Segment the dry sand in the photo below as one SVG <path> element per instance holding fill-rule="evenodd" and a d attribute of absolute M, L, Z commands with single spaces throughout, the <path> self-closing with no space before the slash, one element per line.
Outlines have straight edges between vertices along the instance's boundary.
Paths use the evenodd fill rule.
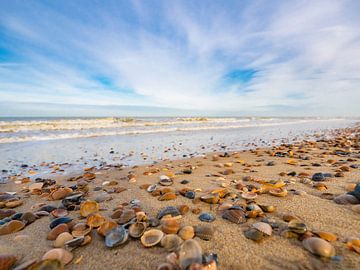
<path fill-rule="evenodd" d="M 311 175 L 316 172 L 325 172 L 334 173 L 336 167 L 327 163 L 327 159 L 346 160 L 346 158 L 335 155 L 319 155 L 334 148 L 320 150 L 324 143 L 319 143 L 305 155 L 311 156 L 311 160 L 299 160 L 297 165 L 286 164 L 290 157 L 273 157 L 266 153 L 269 149 L 262 149 L 256 152 L 244 151 L 212 162 L 212 155 L 184 160 L 166 161 L 152 166 L 160 169 L 160 172 L 149 176 L 142 174 L 150 168 L 146 166 L 124 169 L 97 170 L 97 177 L 90 184 L 90 193 L 87 199 L 93 199 L 103 191 L 93 191 L 94 186 L 101 186 L 104 181 L 117 180 L 119 185 L 128 189 L 120 194 L 111 194 L 113 200 L 100 203 L 101 208 L 108 209 L 100 213 L 105 216 L 110 216 L 113 208 L 120 204 L 136 198 L 140 200 L 143 210 L 150 216 L 155 216 L 163 206 L 187 204 L 190 208 L 199 208 L 204 212 L 212 212 L 217 219 L 211 224 L 217 229 L 212 240 L 206 241 L 196 238 L 205 252 L 217 253 L 219 260 L 218 269 L 360 269 L 360 255 L 348 249 L 343 241 L 350 237 L 360 238 L 360 214 L 353 211 L 350 205 L 338 205 L 333 201 L 320 198 L 322 192 L 314 188 L 309 184 L 302 184 L 299 177 L 279 176 L 279 172 L 306 172 Z M 303 248 L 301 242 L 297 239 L 284 237 L 275 231 L 272 236 L 259 243 L 254 242 L 244 236 L 244 231 L 253 223 L 262 218 L 250 219 L 244 224 L 238 225 L 225 220 L 215 212 L 217 205 L 212 205 L 201 202 L 196 204 L 179 194 L 175 200 L 167 201 L 159 201 L 145 190 L 140 189 L 140 185 L 157 183 L 160 175 L 170 171 L 175 173 L 183 170 L 186 165 L 196 166 L 191 175 L 175 175 L 173 187 L 178 190 L 185 187 L 205 189 L 211 186 L 218 186 L 223 182 L 229 185 L 229 191 L 239 192 L 231 183 L 232 179 L 241 182 L 244 176 L 251 176 L 257 179 L 272 180 L 288 180 L 287 189 L 307 192 L 303 195 L 296 195 L 292 191 L 285 197 L 275 197 L 265 193 L 257 197 L 256 202 L 276 206 L 276 212 L 266 215 L 280 221 L 282 216 L 289 213 L 302 219 L 311 231 L 327 231 L 338 235 L 338 240 L 333 243 L 341 261 L 325 261 L 311 254 Z M 103 239 L 93 230 L 93 240 L 89 245 L 75 249 L 73 262 L 67 265 L 65 269 L 156 269 L 159 264 L 166 261 L 167 252 L 161 247 L 146 248 L 137 240 L 131 240 L 122 246 L 112 249 L 105 248 Z M 50 217 L 42 217 L 19 232 L 0 236 L 0 253 L 11 253 L 21 257 L 21 262 L 32 259 L 40 259 L 46 251 L 52 248 L 53 241 L 46 240 L 49 229 Z M 345 172 L 345 177 L 331 178 L 325 182 L 328 188 L 327 192 L 342 194 L 346 192 L 345 186 L 350 183 L 360 182 L 360 169 L 353 169 L 349 172 Z M 24 199 L 24 204 L 14 210 L 21 212 L 29 211 L 30 207 L 39 202 L 55 205 L 59 205 L 61 201 L 49 201 L 34 194 Z M 218 177 L 206 177 L 210 173 L 217 173 L 225 169 L 214 166 L 218 163 L 233 162 L 234 174 L 226 176 L 221 182 Z M 196 225 L 202 223 L 195 214 L 190 211 L 182 217 L 182 225 Z M 9 191 L 19 191 L 30 184 L 16 184 L 11 182 L 0 186 L 2 192 Z M 68 187 L 76 183 L 59 178 L 57 183 Z M 130 184 L 127 177 L 130 171 L 136 176 L 136 182 Z M 81 219 L 78 211 L 72 211 L 69 215 L 77 220 Z M 13 238 L 19 235 L 27 235 L 28 239 L 17 241 Z M 189 184 L 183 185 L 178 182 L 184 179 L 190 180 Z M 274 161 L 276 166 L 265 166 L 268 161 Z M 81 256 L 83 257 L 79 264 L 72 263 Z M 321 167 L 310 166 L 315 162 L 320 163 Z M 360 164 L 360 159 L 347 164 Z M 245 164 L 235 162 L 241 159 Z M 245 168 L 250 168 L 253 172 L 248 172 Z M 19 192 L 20 197 L 24 197 L 23 193 Z M 295 157 L 298 152 L 294 149 Z M 247 184 L 256 182 L 243 182 Z"/>

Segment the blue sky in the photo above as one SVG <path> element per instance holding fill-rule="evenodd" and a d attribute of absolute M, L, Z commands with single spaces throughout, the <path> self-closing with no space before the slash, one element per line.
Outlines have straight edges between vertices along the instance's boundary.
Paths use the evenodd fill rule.
<path fill-rule="evenodd" d="M 84 106 L 83 114 L 92 114 L 99 108 L 119 106 L 141 108 L 141 114 L 150 115 L 163 109 L 168 114 L 182 112 L 190 114 L 257 115 L 308 115 L 341 116 L 360 115 L 360 18 L 357 13 L 360 9 L 360 1 L 294 1 L 123 1 L 65 0 L 61 1 L 5 0 L 0 2 L 0 116 L 36 114 L 29 104 L 41 104 L 41 114 L 53 113 L 53 104 L 64 104 L 64 113 L 58 105 L 57 115 L 71 115 L 71 107 Z"/>

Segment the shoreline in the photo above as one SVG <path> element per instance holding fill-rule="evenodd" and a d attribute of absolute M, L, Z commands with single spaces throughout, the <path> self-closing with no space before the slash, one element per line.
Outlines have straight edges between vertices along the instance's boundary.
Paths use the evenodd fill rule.
<path fill-rule="evenodd" d="M 292 147 L 284 145 L 228 153 L 225 157 L 219 157 L 225 152 L 209 153 L 204 157 L 195 157 L 177 160 L 165 160 L 155 164 L 122 168 L 96 169 L 86 169 L 81 178 L 69 180 L 67 176 L 54 177 L 56 184 L 39 190 L 30 192 L 26 190 L 33 182 L 24 181 L 16 184 L 14 179 L 10 179 L 9 183 L 0 185 L 2 191 L 17 192 L 14 196 L 19 196 L 23 204 L 13 209 L 17 212 L 35 212 L 40 209 L 35 207 L 39 202 L 59 207 L 63 198 L 49 201 L 49 187 L 53 192 L 63 187 L 78 185 L 78 190 L 88 190 L 88 194 L 84 196 L 87 200 L 98 200 L 100 209 L 99 214 L 109 220 L 114 213 L 114 209 L 125 203 L 129 204 L 134 199 L 141 200 L 138 206 L 149 217 L 156 217 L 160 209 L 167 206 L 188 206 L 190 210 L 182 215 L 181 226 L 201 226 L 206 224 L 214 228 L 215 232 L 209 241 L 202 240 L 197 236 L 193 239 L 200 244 L 204 253 L 216 253 L 219 261 L 217 269 L 304 269 L 322 269 L 326 267 L 337 269 L 356 269 L 360 262 L 360 255 L 345 245 L 353 238 L 360 239 L 360 214 L 354 210 L 353 206 L 338 204 L 321 194 L 331 193 L 334 197 L 346 193 L 349 185 L 360 182 L 360 170 L 350 165 L 360 165 L 359 140 L 351 139 L 352 145 L 348 145 L 348 136 L 360 132 L 359 127 L 333 131 L 340 136 L 338 146 L 333 138 L 327 141 L 294 143 Z M 104 240 L 94 228 L 89 234 L 92 238 L 91 243 L 77 248 L 72 251 L 74 258 L 65 268 L 70 269 L 156 269 L 161 263 L 165 263 L 169 252 L 159 245 L 151 248 L 145 248 L 138 239 L 131 239 L 121 246 L 111 249 L 105 247 Z M 49 216 L 40 217 L 20 231 L 0 236 L 0 253 L 10 253 L 16 255 L 19 264 L 34 259 L 39 261 L 45 253 L 52 248 L 53 242 L 46 239 L 49 232 L 49 223 L 54 219 Z M 241 198 L 247 190 L 253 189 L 257 195 L 254 200 L 260 205 L 275 206 L 276 210 L 270 213 L 263 213 L 259 216 L 246 218 L 246 223 L 236 224 L 222 218 L 222 213 L 218 211 L 219 206 L 228 203 L 239 205 L 246 209 L 252 201 Z M 311 236 L 316 236 L 320 232 L 327 232 L 336 235 L 337 240 L 330 244 L 335 247 L 337 257 L 330 259 L 322 259 L 313 255 L 303 247 L 301 240 Z M 173 181 L 168 190 L 173 200 L 158 201 L 160 196 L 153 196 L 143 188 L 158 182 L 161 175 L 168 175 Z M 245 236 L 245 232 L 255 223 L 265 221 L 273 225 L 271 236 L 262 236 L 262 240 L 259 244 Z M 206 203 L 198 198 L 209 194 L 208 188 L 226 190 L 229 195 L 214 204 Z M 283 218 L 287 215 L 295 217 L 305 224 L 308 229 L 305 235 L 289 231 L 288 224 Z M 279 185 L 283 183 L 288 193 L 283 197 L 274 196 L 263 190 L 264 186 L 274 185 L 273 180 Z M 322 182 L 311 181 L 312 176 L 318 172 L 331 173 L 333 177 L 327 178 Z M 185 187 L 196 192 L 195 200 L 184 197 L 180 193 Z M 215 217 L 214 221 L 209 223 L 198 220 L 201 213 L 208 213 Z M 86 221 L 77 211 L 69 211 L 69 216 L 79 223 Z M 349 155 L 334 155 L 336 147 Z M 335 171 L 344 166 L 350 171 Z M 188 184 L 181 184 L 181 180 L 189 180 Z M 333 176 L 339 172 L 339 177 Z"/>

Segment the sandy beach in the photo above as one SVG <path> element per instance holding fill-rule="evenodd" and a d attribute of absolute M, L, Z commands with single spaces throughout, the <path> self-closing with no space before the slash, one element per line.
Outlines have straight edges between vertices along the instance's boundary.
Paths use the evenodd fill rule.
<path fill-rule="evenodd" d="M 54 176 L 55 183 L 35 189 L 32 182 L 21 176 L 12 177 L 8 183 L 1 185 L 2 215 L 11 208 L 16 213 L 39 213 L 30 221 L 20 215 L 15 218 L 30 223 L 19 231 L 0 235 L 0 253 L 13 255 L 17 258 L 14 267 L 0 269 L 46 269 L 42 268 L 14 268 L 20 264 L 34 260 L 40 262 L 45 253 L 54 248 L 54 240 L 46 240 L 50 231 L 49 225 L 54 219 L 53 214 L 38 212 L 45 205 L 63 208 L 64 198 L 82 191 L 82 201 L 98 201 L 96 212 L 108 222 L 112 220 L 119 223 L 119 219 L 111 219 L 115 209 L 130 210 L 136 212 L 143 211 L 149 219 L 157 217 L 160 210 L 168 206 L 182 207 L 183 214 L 175 220 L 180 221 L 180 228 L 186 226 L 211 226 L 214 232 L 210 240 L 203 240 L 195 234 L 194 240 L 201 246 L 203 254 L 217 254 L 217 267 L 209 263 L 188 269 L 358 269 L 360 261 L 358 242 L 351 240 L 360 239 L 359 229 L 360 225 L 359 205 L 336 203 L 333 199 L 352 190 L 359 181 L 359 128 L 338 130 L 335 139 L 300 143 L 226 153 L 220 152 L 189 159 L 175 160 L 166 160 L 157 164 L 127 168 L 111 167 L 100 169 L 85 168 L 84 174 L 74 177 Z M 66 245 L 65 250 L 71 250 L 72 260 L 66 264 L 65 269 L 155 269 L 169 260 L 170 251 L 158 244 L 152 247 L 145 247 L 139 239 L 131 237 L 124 243 L 112 248 L 106 247 L 104 237 L 99 234 L 95 228 L 86 233 L 92 238 L 90 243 L 73 249 Z M 314 255 L 306 249 L 302 240 L 320 236 L 328 240 L 335 250 L 331 256 L 326 253 L 326 246 L 323 256 Z M 272 225 L 272 235 L 256 235 L 258 242 L 246 237 L 246 233 L 259 221 Z M 223 218 L 225 212 L 235 205 L 245 213 L 240 225 Z M 74 220 L 70 223 L 89 223 L 89 219 L 81 216 L 78 201 L 74 211 L 69 211 L 67 216 Z M 6 195 L 16 193 L 7 201 L 22 201 L 16 208 L 5 207 Z M 198 216 L 206 212 L 215 219 L 210 222 L 201 221 Z M 65 193 L 54 200 L 53 195 L 62 187 L 71 187 Z M 292 220 L 298 221 L 298 226 L 305 230 L 300 232 L 289 225 Z M 184 191 L 195 191 L 195 199 L 183 197 Z M 314 182 L 313 174 L 323 172 L 326 177 Z M 159 200 L 161 194 L 171 193 L 170 200 Z M 255 203 L 262 206 L 261 211 L 252 211 Z M 168 264 L 165 269 L 178 269 L 176 265 Z M 146 190 L 153 184 L 157 185 L 151 193 Z M 174 248 L 176 254 L 182 249 L 180 244 Z M 158 185 L 161 178 L 166 182 L 164 186 Z M 0 231 L 11 221 L 6 220 Z M 155 228 L 163 231 L 163 224 Z M 212 204 L 207 201 L 210 193 Z M 275 207 L 273 213 L 269 206 Z M 37 181 L 44 184 L 44 180 Z M 74 228 L 73 224 L 67 226 Z"/>

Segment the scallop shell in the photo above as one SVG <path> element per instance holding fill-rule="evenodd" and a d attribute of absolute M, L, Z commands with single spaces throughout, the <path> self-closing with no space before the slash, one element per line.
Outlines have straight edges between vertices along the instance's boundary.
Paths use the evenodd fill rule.
<path fill-rule="evenodd" d="M 181 269 L 188 269 L 188 267 L 192 264 L 197 263 L 201 264 L 202 262 L 202 251 L 201 247 L 197 241 L 192 239 L 189 239 L 184 242 L 180 249 L 179 254 L 179 262 Z"/>
<path fill-rule="evenodd" d="M 164 217 L 161 221 L 161 229 L 164 233 L 169 234 L 175 234 L 179 231 L 180 227 L 180 222 L 179 218 L 175 217 Z"/>
<path fill-rule="evenodd" d="M 140 238 L 143 234 L 145 231 L 147 227 L 147 223 L 145 222 L 137 222 L 132 224 L 131 224 L 129 228 L 129 235 L 134 238 Z"/>
<path fill-rule="evenodd" d="M 106 220 L 103 216 L 102 216 L 99 214 L 93 214 L 87 217 L 87 224 L 89 227 L 96 228 L 100 226 L 107 221 Z"/>
<path fill-rule="evenodd" d="M 192 226 L 185 226 L 183 227 L 179 230 L 178 235 L 184 240 L 192 239 L 193 238 L 195 234 L 194 227 Z"/>
<path fill-rule="evenodd" d="M 126 242 L 128 238 L 128 230 L 126 230 L 123 226 L 119 226 L 112 229 L 112 230 L 108 232 L 105 238 L 105 245 L 110 248 L 118 246 Z"/>
<path fill-rule="evenodd" d="M 17 260 L 16 256 L 8 254 L 0 254 L 0 269 L 2 270 L 6 270 L 11 269 L 11 267 Z"/>
<path fill-rule="evenodd" d="M 311 237 L 306 239 L 302 241 L 302 243 L 305 249 L 309 251 L 313 254 L 323 257 L 332 257 L 336 255 L 335 249 L 330 243 L 320 238 L 315 237 Z"/>
<path fill-rule="evenodd" d="M 118 224 L 123 224 L 127 223 L 131 220 L 136 217 L 136 214 L 134 210 L 130 209 L 125 209 L 127 210 L 124 210 L 120 217 L 117 221 Z"/>
<path fill-rule="evenodd" d="M 178 235 L 172 234 L 168 234 L 163 237 L 160 243 L 162 247 L 164 247 L 167 251 L 171 252 L 173 251 L 177 251 L 180 247 L 183 242 L 183 241 Z"/>
<path fill-rule="evenodd" d="M 165 194 L 160 196 L 158 199 L 160 201 L 165 201 L 172 200 L 176 199 L 177 196 L 176 195 L 174 192 L 167 192 L 169 193 L 165 193 Z"/>
<path fill-rule="evenodd" d="M 160 242 L 164 235 L 165 234 L 161 231 L 156 229 L 152 229 L 148 231 L 147 231 L 142 235 L 141 239 L 141 243 L 146 247 L 151 247 L 156 245 Z"/>
<path fill-rule="evenodd" d="M 57 248 L 47 251 L 42 258 L 42 260 L 49 260 L 53 259 L 58 260 L 64 264 L 65 265 L 69 263 L 70 263 L 73 258 L 73 254 L 68 251 L 64 249 L 60 248 Z"/>
<path fill-rule="evenodd" d="M 25 227 L 25 223 L 22 222 L 17 220 L 11 220 L 11 221 L 5 224 L 0 226 L 0 235 L 4 235 L 20 231 L 21 230 Z"/>
<path fill-rule="evenodd" d="M 223 218 L 228 220 L 232 222 L 237 224 L 241 224 L 246 222 L 246 219 L 244 211 L 240 209 L 232 208 L 228 208 L 230 209 L 225 210 L 222 216 Z"/>
<path fill-rule="evenodd" d="M 194 227 L 195 235 L 196 236 L 203 240 L 209 241 L 210 240 L 211 240 L 214 234 L 214 229 L 211 225 L 205 224 L 203 225 L 199 225 Z"/>
<path fill-rule="evenodd" d="M 287 189 L 283 187 L 281 188 L 270 189 L 269 192 L 271 195 L 279 197 L 285 197 L 288 193 Z"/>
<path fill-rule="evenodd" d="M 262 222 L 257 222 L 253 224 L 252 227 L 265 234 L 269 236 L 273 235 L 272 234 L 272 228 L 268 223 Z"/>
<path fill-rule="evenodd" d="M 180 211 L 174 206 L 168 206 L 160 210 L 157 216 L 158 219 L 160 219 L 166 215 L 177 216 L 181 215 Z"/>
<path fill-rule="evenodd" d="M 97 228 L 97 232 L 99 235 L 106 236 L 107 233 L 114 228 L 118 226 L 118 225 L 115 221 L 111 220 L 107 220 L 101 225 L 99 225 L 101 226 Z"/>
<path fill-rule="evenodd" d="M 86 202 L 82 202 L 80 206 L 80 215 L 83 217 L 88 217 L 90 215 L 99 211 L 99 204 L 95 201 L 84 201 Z"/>

